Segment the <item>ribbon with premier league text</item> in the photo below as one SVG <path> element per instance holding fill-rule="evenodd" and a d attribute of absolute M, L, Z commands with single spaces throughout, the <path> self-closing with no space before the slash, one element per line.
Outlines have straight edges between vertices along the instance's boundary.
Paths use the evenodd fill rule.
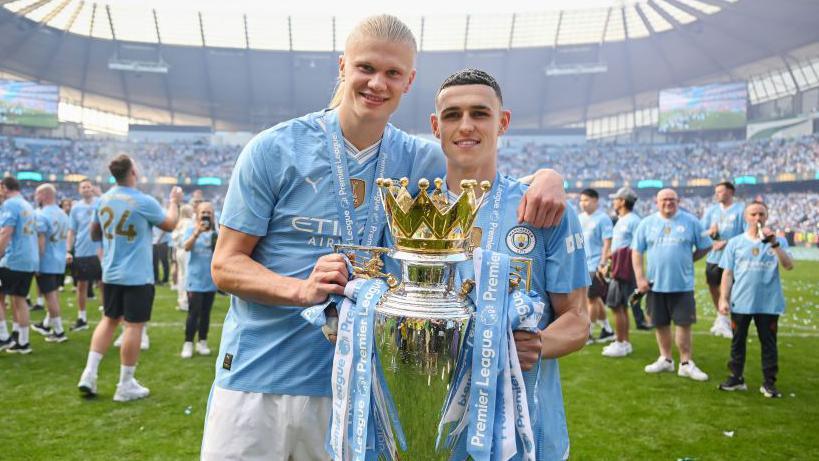
<path fill-rule="evenodd" d="M 361 461 L 379 459 L 397 459 L 397 446 L 406 449 L 406 443 L 393 400 L 386 383 L 374 343 L 374 319 L 375 307 L 388 287 L 381 279 L 353 279 L 345 286 L 345 297 L 338 302 L 338 327 L 332 373 L 332 414 L 326 448 L 335 461 L 346 460 Z M 315 326 L 322 327 L 327 322 L 325 310 L 329 302 L 303 310 L 302 317 Z"/>
<path fill-rule="evenodd" d="M 471 457 L 477 461 L 506 461 L 517 455 L 523 460 L 535 461 L 535 445 L 525 386 L 513 336 L 515 330 L 538 332 L 538 327 L 545 305 L 533 291 L 527 294 L 518 289 L 509 293 L 509 255 L 477 249 L 473 256 L 477 283 L 474 297 L 475 315 L 469 326 L 464 348 L 459 357 L 452 386 L 444 407 L 438 433 L 438 444 L 445 438 L 447 446 L 453 449 L 451 459 L 460 461 Z"/>

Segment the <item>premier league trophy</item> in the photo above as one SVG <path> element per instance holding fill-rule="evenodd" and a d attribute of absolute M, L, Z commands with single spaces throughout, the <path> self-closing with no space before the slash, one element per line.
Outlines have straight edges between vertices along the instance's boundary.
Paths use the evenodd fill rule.
<path fill-rule="evenodd" d="M 388 394 L 403 432 L 397 438 L 406 442 L 406 451 L 396 454 L 398 458 L 409 460 L 449 459 L 448 448 L 435 445 L 444 403 L 450 391 L 458 357 L 462 350 L 470 318 L 474 315 L 474 306 L 468 297 L 475 284 L 474 280 L 457 280 L 456 265 L 472 259 L 472 237 L 480 244 L 480 235 L 472 236 L 473 224 L 483 201 L 491 187 L 490 182 L 461 181 L 462 194 L 450 202 L 442 187 L 443 181 L 436 178 L 433 191 L 429 193 L 429 180 L 419 180 L 419 194 L 413 198 L 407 190 L 408 181 L 405 177 L 398 182 L 380 177 L 377 181 L 395 248 L 376 248 L 337 244 L 336 250 L 350 255 L 357 278 L 384 278 L 389 287 L 376 306 L 373 321 L 374 349 L 378 358 Z M 382 253 L 400 263 L 401 272 L 400 280 L 383 273 Z M 509 281 L 515 284 L 528 280 L 528 274 L 514 273 Z M 369 260 L 356 260 L 354 253 L 369 252 Z M 475 193 L 478 186 L 484 192 L 479 199 Z M 516 266 L 526 271 L 530 266 L 524 263 Z M 393 425 L 388 431 L 401 431 Z"/>

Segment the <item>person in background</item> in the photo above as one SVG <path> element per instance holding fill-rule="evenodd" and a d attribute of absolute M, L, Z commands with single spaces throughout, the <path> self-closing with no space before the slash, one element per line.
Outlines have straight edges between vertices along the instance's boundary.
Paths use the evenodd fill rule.
<path fill-rule="evenodd" d="M 172 234 L 173 254 L 176 270 L 176 278 L 175 287 L 177 291 L 177 310 L 184 311 L 188 311 L 188 297 L 186 289 L 186 284 L 188 269 L 189 254 L 184 247 L 184 236 L 189 227 L 193 226 L 193 219 L 194 207 L 186 204 L 180 207 L 180 219 Z"/>
<path fill-rule="evenodd" d="M 189 253 L 188 268 L 185 288 L 188 298 L 188 313 L 185 331 L 185 340 L 181 354 L 181 358 L 190 358 L 194 351 L 194 338 L 198 331 L 198 341 L 195 348 L 197 354 L 208 356 L 211 352 L 207 345 L 207 339 L 209 328 L 211 312 L 217 289 L 212 279 L 210 268 L 218 235 L 215 225 L 214 208 L 210 202 L 201 202 L 196 210 L 196 217 L 194 223 L 186 227 L 182 240 L 183 246 L 182 251 Z"/>
<path fill-rule="evenodd" d="M 581 192 L 579 204 L 582 211 L 578 216 L 582 227 L 587 260 L 587 267 L 592 282 L 588 290 L 588 305 L 589 317 L 593 324 L 599 325 L 601 329 L 598 337 L 594 338 L 591 325 L 587 343 L 613 341 L 615 336 L 607 317 L 603 301 L 606 297 L 607 285 L 605 278 L 608 270 L 612 235 L 612 220 L 599 206 L 599 193 L 593 189 L 586 189 Z"/>
<path fill-rule="evenodd" d="M 87 310 L 87 303 L 89 286 L 102 278 L 101 257 L 101 244 L 92 240 L 90 234 L 90 225 L 98 200 L 95 187 L 87 178 L 79 183 L 78 188 L 81 198 L 72 207 L 69 217 L 70 226 L 67 239 L 67 247 L 70 253 L 67 257 L 67 263 L 72 265 L 72 277 L 76 285 L 77 293 L 78 316 L 76 321 L 70 329 L 74 332 L 88 329 Z"/>

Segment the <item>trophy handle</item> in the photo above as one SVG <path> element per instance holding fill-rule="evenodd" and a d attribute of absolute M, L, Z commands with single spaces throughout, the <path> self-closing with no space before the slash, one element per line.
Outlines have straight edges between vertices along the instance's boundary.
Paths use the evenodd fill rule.
<path fill-rule="evenodd" d="M 384 265 L 382 257 L 384 254 L 391 255 L 395 250 L 382 247 L 371 247 L 359 245 L 345 244 L 333 244 L 334 252 L 345 254 L 350 261 L 353 268 L 354 275 L 359 278 L 369 279 L 376 278 L 380 278 L 385 280 L 390 289 L 395 289 L 399 284 L 398 280 L 392 275 L 382 272 Z M 356 255 L 358 251 L 369 253 L 370 257 L 367 261 L 360 264 Z"/>

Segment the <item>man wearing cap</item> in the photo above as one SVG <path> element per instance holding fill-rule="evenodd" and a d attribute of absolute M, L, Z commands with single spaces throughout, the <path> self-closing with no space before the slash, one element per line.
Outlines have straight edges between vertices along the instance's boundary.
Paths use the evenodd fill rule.
<path fill-rule="evenodd" d="M 613 311 L 615 315 L 615 330 L 616 340 L 603 349 L 602 355 L 609 357 L 622 357 L 628 355 L 632 352 L 632 347 L 629 341 L 629 322 L 627 312 L 628 298 L 634 291 L 637 285 L 631 260 L 631 245 L 633 237 L 641 219 L 633 210 L 637 199 L 636 193 L 628 187 L 623 187 L 610 196 L 618 218 L 613 230 L 610 259 L 612 270 L 607 294 L 606 303 Z M 634 316 L 636 321 L 641 321 Z"/>

